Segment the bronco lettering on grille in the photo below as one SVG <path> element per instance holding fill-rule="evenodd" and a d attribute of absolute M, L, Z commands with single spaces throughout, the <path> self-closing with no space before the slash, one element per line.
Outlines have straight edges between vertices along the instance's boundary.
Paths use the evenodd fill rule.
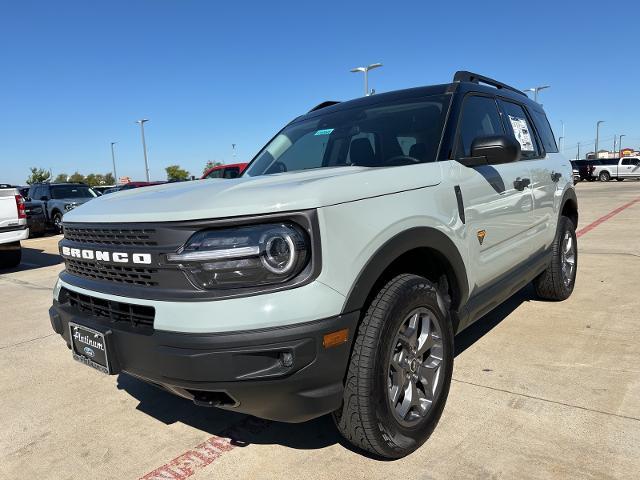
<path fill-rule="evenodd" d="M 150 264 L 152 263 L 151 254 L 145 253 L 136 253 L 130 254 L 123 252 L 95 251 L 96 250 L 72 248 L 64 246 L 61 249 L 63 256 L 73 258 L 79 258 L 87 260 L 93 260 L 119 263 Z"/>

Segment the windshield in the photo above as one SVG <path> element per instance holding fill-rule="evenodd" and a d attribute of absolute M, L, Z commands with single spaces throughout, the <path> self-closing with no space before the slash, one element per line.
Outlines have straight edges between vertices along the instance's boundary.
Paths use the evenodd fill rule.
<path fill-rule="evenodd" d="M 326 167 L 351 166 L 378 167 L 405 165 L 435 161 L 450 98 L 449 94 L 341 110 L 290 124 L 271 141 L 258 155 L 247 170 L 246 175 L 254 176 Z"/>
<path fill-rule="evenodd" d="M 64 185 L 59 185 L 57 186 L 51 186 L 51 195 L 53 199 L 80 198 L 92 198 L 97 197 L 97 194 L 90 188 L 86 186 Z"/>

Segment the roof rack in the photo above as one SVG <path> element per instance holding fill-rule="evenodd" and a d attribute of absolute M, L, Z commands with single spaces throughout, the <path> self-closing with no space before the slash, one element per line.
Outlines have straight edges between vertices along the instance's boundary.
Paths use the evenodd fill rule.
<path fill-rule="evenodd" d="M 308 113 L 310 113 L 327 107 L 340 103 L 339 101 L 325 101 L 321 103 L 312 108 Z"/>
<path fill-rule="evenodd" d="M 527 95 L 522 91 L 513 87 L 493 79 L 472 72 L 466 71 L 457 71 L 454 76 L 453 81 L 456 82 L 469 82 L 478 84 L 483 83 L 494 87 L 498 89 L 502 89 L 509 90 L 522 95 L 526 97 Z"/>

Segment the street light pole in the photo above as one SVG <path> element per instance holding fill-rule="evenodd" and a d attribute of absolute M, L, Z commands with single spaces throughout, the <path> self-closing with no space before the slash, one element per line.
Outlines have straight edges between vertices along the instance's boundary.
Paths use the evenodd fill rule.
<path fill-rule="evenodd" d="M 578 142 L 577 147 L 577 155 L 576 160 L 579 160 L 580 158 L 580 142 Z"/>
<path fill-rule="evenodd" d="M 562 131 L 562 140 L 561 149 L 561 153 L 564 154 L 564 149 L 566 141 L 565 130 L 565 125 L 563 121 L 561 119 Z"/>
<path fill-rule="evenodd" d="M 598 157 L 599 135 L 599 130 L 600 124 L 606 122 L 604 121 L 601 120 L 597 121 L 596 133 L 595 146 L 595 158 L 597 161 Z"/>
<path fill-rule="evenodd" d="M 115 160 L 114 145 L 118 142 L 111 142 L 111 149 L 113 168 L 113 172 L 116 185 L 118 184 L 118 179 L 116 171 L 116 164 Z"/>
<path fill-rule="evenodd" d="M 544 86 L 538 86 L 534 87 L 524 90 L 526 93 L 526 91 L 530 91 L 534 93 L 534 100 L 537 104 L 538 100 L 538 92 L 544 89 L 550 88 L 549 84 Z"/>
<path fill-rule="evenodd" d="M 368 84 L 368 71 L 380 67 L 384 65 L 381 63 L 375 63 L 362 67 L 356 67 L 350 70 L 352 73 L 363 72 L 364 74 L 364 86 L 365 96 L 370 95 Z"/>
<path fill-rule="evenodd" d="M 143 150 L 145 166 L 146 180 L 148 182 L 150 181 L 148 164 L 147 151 L 144 130 L 144 123 L 148 122 L 150 120 L 146 119 L 142 119 L 135 122 L 140 125 L 141 129 L 141 134 Z"/>
<path fill-rule="evenodd" d="M 622 137 L 626 136 L 625 134 L 621 134 L 619 137 L 619 156 L 622 157 Z"/>

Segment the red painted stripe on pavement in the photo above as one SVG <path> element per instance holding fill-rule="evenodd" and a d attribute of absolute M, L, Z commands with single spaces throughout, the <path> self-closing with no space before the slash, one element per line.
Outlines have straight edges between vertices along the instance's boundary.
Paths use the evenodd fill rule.
<path fill-rule="evenodd" d="M 141 477 L 140 480 L 184 480 L 218 459 L 224 454 L 240 446 L 245 446 L 246 442 L 237 440 L 252 434 L 256 435 L 265 430 L 272 422 L 248 416 L 246 419 L 221 433 L 221 436 L 214 435 L 202 443 L 178 456 L 166 464 L 159 467 Z"/>
<path fill-rule="evenodd" d="M 634 200 L 615 209 L 602 217 L 599 218 L 590 224 L 586 226 L 577 232 L 575 236 L 579 237 L 598 227 L 598 226 L 624 210 L 637 203 L 640 202 L 640 197 Z"/>

